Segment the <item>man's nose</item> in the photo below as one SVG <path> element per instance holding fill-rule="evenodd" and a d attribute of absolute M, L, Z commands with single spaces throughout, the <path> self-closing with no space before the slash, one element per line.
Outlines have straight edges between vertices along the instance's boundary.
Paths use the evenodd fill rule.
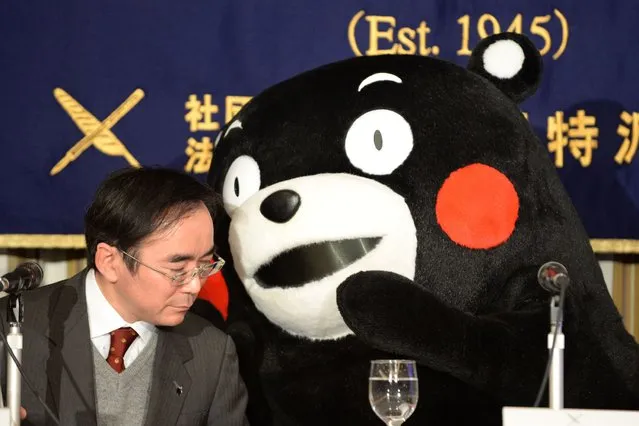
<path fill-rule="evenodd" d="M 186 282 L 181 286 L 181 290 L 184 292 L 197 295 L 201 289 L 204 281 L 197 273 L 196 275 Z"/>

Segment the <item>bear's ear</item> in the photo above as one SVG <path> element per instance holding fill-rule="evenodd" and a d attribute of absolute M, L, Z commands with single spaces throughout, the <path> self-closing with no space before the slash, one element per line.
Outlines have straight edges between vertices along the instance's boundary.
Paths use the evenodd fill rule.
<path fill-rule="evenodd" d="M 514 33 L 500 33 L 485 38 L 474 48 L 468 65 L 468 69 L 484 77 L 490 81 L 515 102 L 520 103 L 536 91 L 541 78 L 543 64 L 537 48 L 527 37 Z"/>

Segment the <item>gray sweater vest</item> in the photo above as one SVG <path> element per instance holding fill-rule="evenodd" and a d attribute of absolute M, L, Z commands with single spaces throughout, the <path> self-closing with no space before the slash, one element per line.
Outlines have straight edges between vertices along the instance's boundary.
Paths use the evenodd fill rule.
<path fill-rule="evenodd" d="M 154 361 L 157 343 L 157 334 L 154 334 L 151 340 L 144 348 L 131 365 L 121 373 L 115 372 L 93 346 L 97 421 L 98 426 L 132 426 L 143 425 L 146 417 L 151 387 Z"/>

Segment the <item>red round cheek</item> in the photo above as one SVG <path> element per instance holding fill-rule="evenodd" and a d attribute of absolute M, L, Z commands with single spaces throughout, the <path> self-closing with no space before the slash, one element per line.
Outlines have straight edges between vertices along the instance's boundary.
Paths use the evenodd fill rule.
<path fill-rule="evenodd" d="M 473 249 L 488 249 L 493 248 L 505 242 L 513 233 L 519 210 L 519 200 L 518 195 L 512 183 L 505 175 L 494 168 L 483 164 L 476 163 L 456 170 L 445 180 L 438 194 L 436 202 L 436 214 L 438 223 L 449 238 L 459 245 Z"/>

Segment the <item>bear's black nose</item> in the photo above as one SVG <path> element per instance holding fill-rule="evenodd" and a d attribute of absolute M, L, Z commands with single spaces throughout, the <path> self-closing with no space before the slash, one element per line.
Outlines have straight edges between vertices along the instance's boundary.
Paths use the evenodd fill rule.
<path fill-rule="evenodd" d="M 301 201 L 299 194 L 291 190 L 285 189 L 274 192 L 262 201 L 260 208 L 262 215 L 266 218 L 277 223 L 284 223 L 290 220 L 296 213 L 300 207 Z"/>

